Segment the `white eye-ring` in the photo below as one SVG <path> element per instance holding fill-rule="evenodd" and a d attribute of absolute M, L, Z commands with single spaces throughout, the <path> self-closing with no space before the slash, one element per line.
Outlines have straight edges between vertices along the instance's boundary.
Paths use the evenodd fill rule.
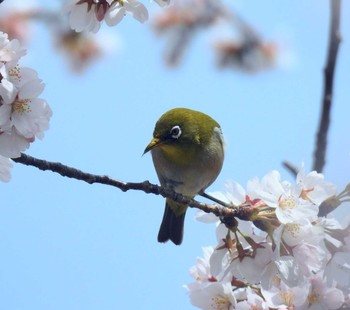
<path fill-rule="evenodd" d="M 182 132 L 180 126 L 176 125 L 175 127 L 174 125 L 170 131 L 170 134 L 172 138 L 177 139 L 181 136 Z"/>

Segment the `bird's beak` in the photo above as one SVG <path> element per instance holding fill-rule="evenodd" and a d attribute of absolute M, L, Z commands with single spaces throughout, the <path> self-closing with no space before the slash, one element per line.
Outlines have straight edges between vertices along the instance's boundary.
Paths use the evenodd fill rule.
<path fill-rule="evenodd" d="M 147 146 L 144 151 L 143 155 L 159 145 L 161 141 L 160 140 L 159 138 L 153 138 L 149 144 Z"/>

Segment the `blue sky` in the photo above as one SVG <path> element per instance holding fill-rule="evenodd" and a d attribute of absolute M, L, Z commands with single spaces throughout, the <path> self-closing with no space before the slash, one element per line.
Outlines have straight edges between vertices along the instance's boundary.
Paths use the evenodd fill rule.
<path fill-rule="evenodd" d="M 24 63 L 38 71 L 47 86 L 42 97 L 49 102 L 54 114 L 44 140 L 33 143 L 27 154 L 52 161 L 57 161 L 91 173 L 104 174 L 125 181 L 157 181 L 150 155 L 140 156 L 152 135 L 154 125 L 159 116 L 170 108 L 185 107 L 201 110 L 216 119 L 221 124 L 228 146 L 223 171 L 209 190 L 224 190 L 225 180 L 236 180 L 244 186 L 248 180 L 256 176 L 260 177 L 274 169 L 280 170 L 283 178 L 291 180 L 291 176 L 281 165 L 282 160 L 288 160 L 299 166 L 304 161 L 307 171 L 311 165 L 315 134 L 319 118 L 323 79 L 322 72 L 325 61 L 328 38 L 329 0 L 293 1 L 263 1 L 241 0 L 232 2 L 238 12 L 257 29 L 264 38 L 283 41 L 292 57 L 290 65 L 253 75 L 217 70 L 207 37 L 201 35 L 194 41 L 180 68 L 170 71 L 161 61 L 165 43 L 151 32 L 149 25 L 142 25 L 128 17 L 108 33 L 121 41 L 121 46 L 115 54 L 110 55 L 91 67 L 84 75 L 73 75 L 54 51 L 45 27 L 36 27 Z M 155 242 L 163 212 L 164 198 L 137 192 L 122 192 L 115 188 L 99 185 L 90 185 L 15 163 L 10 184 L 0 184 L 1 203 L 0 208 L 0 309 L 13 310 L 67 309 L 102 310 L 121 309 L 193 309 L 182 285 L 192 281 L 187 272 L 201 253 L 201 247 L 215 244 L 214 227 L 194 221 L 194 210 L 189 211 L 186 219 L 184 243 L 180 247 Z M 350 2 L 343 1 L 341 29 L 343 38 L 339 54 L 335 83 L 334 105 L 325 173 L 326 178 L 337 185 L 340 190 L 350 181 L 350 141 L 349 137 L 350 93 L 349 83 L 350 61 Z M 336 213 L 339 218 L 347 214 L 344 207 Z"/>

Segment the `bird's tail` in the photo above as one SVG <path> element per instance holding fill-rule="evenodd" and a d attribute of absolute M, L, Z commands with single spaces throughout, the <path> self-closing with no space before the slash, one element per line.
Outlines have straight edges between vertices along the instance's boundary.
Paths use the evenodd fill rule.
<path fill-rule="evenodd" d="M 184 223 L 187 206 L 181 205 L 171 200 L 167 199 L 164 213 L 162 221 L 158 235 L 158 242 L 162 242 L 162 243 L 166 242 L 170 240 L 176 245 L 180 245 L 183 239 Z"/>

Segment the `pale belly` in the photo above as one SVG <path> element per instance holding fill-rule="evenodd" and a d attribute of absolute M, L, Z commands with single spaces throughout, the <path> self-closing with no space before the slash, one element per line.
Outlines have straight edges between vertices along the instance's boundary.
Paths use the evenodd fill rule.
<path fill-rule="evenodd" d="M 221 170 L 223 161 L 223 152 L 222 148 L 218 148 L 205 152 L 195 159 L 189 157 L 188 161 L 180 165 L 175 165 L 164 157 L 160 149 L 156 149 L 152 150 L 152 156 L 153 160 L 159 180 L 162 186 L 170 188 L 186 196 L 194 196 L 203 191 L 211 184 L 214 182 Z"/>

